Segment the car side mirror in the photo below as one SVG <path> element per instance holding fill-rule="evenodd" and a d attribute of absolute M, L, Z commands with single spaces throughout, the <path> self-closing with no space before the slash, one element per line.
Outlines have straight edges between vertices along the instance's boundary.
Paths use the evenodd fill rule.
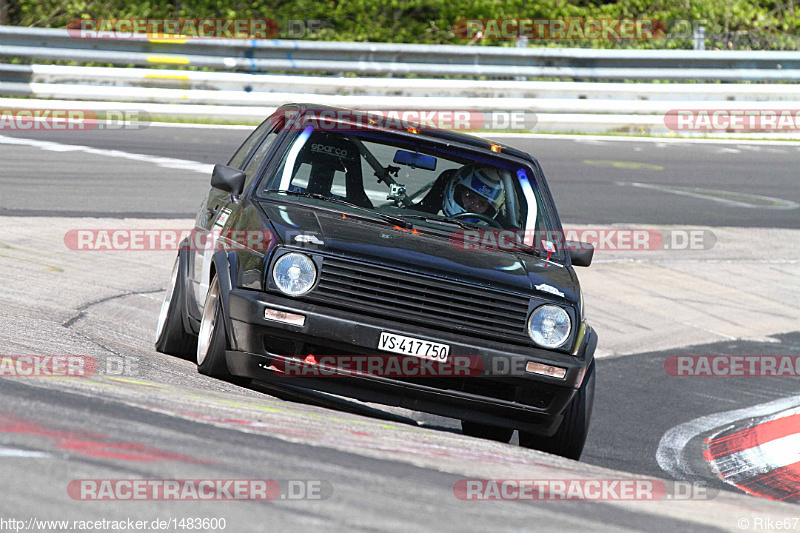
<path fill-rule="evenodd" d="M 572 266 L 578 266 L 589 267 L 592 261 L 594 250 L 594 246 L 590 243 L 575 241 L 566 241 L 567 249 L 570 255 Z"/>
<path fill-rule="evenodd" d="M 239 196 L 243 191 L 246 174 L 244 171 L 220 164 L 216 164 L 212 172 L 211 185 L 213 187 L 230 193 L 234 196 Z"/>

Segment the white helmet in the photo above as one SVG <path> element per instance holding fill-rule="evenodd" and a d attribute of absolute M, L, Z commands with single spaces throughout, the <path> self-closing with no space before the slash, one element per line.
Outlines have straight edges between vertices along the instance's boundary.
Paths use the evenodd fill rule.
<path fill-rule="evenodd" d="M 487 200 L 490 206 L 489 210 L 484 214 L 490 218 L 494 218 L 505 200 L 505 192 L 499 171 L 492 166 L 476 164 L 467 164 L 457 171 L 448 183 L 444 192 L 443 212 L 447 216 L 451 216 L 468 211 L 460 202 L 463 188 L 470 189 Z"/>

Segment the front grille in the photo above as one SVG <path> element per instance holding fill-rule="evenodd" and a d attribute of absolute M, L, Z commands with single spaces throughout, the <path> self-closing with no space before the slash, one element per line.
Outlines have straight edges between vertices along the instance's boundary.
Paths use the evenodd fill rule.
<path fill-rule="evenodd" d="M 405 323 L 445 330 L 487 339 L 501 339 L 525 345 L 531 344 L 526 332 L 526 322 L 529 297 L 511 294 L 482 287 L 468 286 L 446 280 L 397 271 L 392 269 L 326 257 L 323 261 L 319 284 L 305 299 L 349 310 L 355 310 L 375 316 Z"/>

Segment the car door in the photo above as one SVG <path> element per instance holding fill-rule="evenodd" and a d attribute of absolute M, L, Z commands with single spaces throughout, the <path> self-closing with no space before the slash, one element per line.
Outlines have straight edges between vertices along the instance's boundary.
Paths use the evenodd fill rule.
<path fill-rule="evenodd" d="M 236 219 L 241 208 L 241 198 L 234 198 L 227 192 L 211 188 L 197 217 L 195 229 L 203 246 L 196 246 L 193 254 L 193 278 L 194 294 L 199 311 L 203 309 L 210 282 L 210 274 L 212 258 L 217 246 L 217 240 L 222 230 Z M 246 195 L 270 153 L 273 145 L 283 128 L 283 121 L 270 118 L 260 125 L 243 144 L 229 162 L 228 166 L 242 170 L 246 173 L 243 197 Z"/>

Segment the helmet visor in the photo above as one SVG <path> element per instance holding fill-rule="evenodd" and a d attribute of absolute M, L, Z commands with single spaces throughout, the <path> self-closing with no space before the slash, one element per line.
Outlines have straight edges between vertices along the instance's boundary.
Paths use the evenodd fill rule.
<path fill-rule="evenodd" d="M 493 219 L 496 214 L 496 210 L 491 204 L 487 198 L 470 188 L 460 184 L 455 186 L 455 201 L 467 212 L 481 214 Z"/>

